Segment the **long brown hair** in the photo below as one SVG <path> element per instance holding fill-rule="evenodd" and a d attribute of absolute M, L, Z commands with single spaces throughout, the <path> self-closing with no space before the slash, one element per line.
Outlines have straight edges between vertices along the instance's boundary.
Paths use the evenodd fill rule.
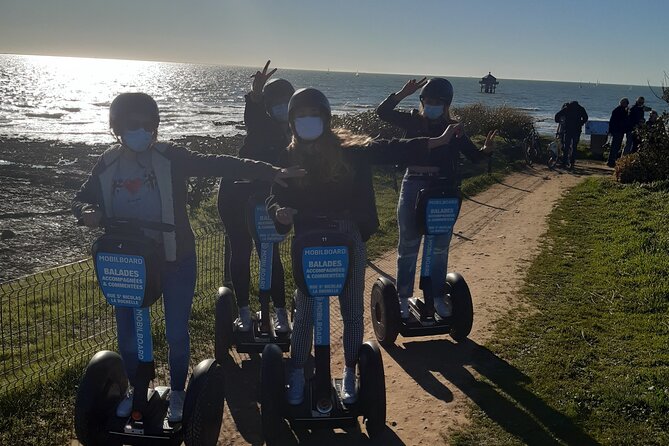
<path fill-rule="evenodd" d="M 325 129 L 323 135 L 313 143 L 300 142 L 294 135 L 288 150 L 292 157 L 292 161 L 306 169 L 308 173 L 303 179 L 298 181 L 304 184 L 311 181 L 333 182 L 352 174 L 353 168 L 345 158 L 344 150 L 353 147 L 366 146 L 374 140 L 368 136 L 356 134 L 346 129 L 339 128 L 335 129 Z"/>

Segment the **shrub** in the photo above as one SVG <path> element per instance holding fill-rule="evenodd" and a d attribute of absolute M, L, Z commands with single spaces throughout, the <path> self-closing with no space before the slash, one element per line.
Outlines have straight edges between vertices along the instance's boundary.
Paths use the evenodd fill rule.
<path fill-rule="evenodd" d="M 669 180 L 669 137 L 667 131 L 667 124 L 669 121 L 669 115 L 665 114 L 659 118 L 659 122 L 655 125 L 651 127 L 644 125 L 638 130 L 641 137 L 641 144 L 637 153 L 624 156 L 616 162 L 615 171 L 616 179 L 622 183 L 642 182 L 641 183 L 665 180 Z"/>
<path fill-rule="evenodd" d="M 403 137 L 404 131 L 398 127 L 392 125 L 385 122 L 380 119 L 374 110 L 370 110 L 364 112 L 351 114 L 337 115 L 333 116 L 331 124 L 333 128 L 341 127 L 349 130 L 355 133 L 367 135 L 374 137 L 379 137 L 384 139 L 399 138 Z"/>
<path fill-rule="evenodd" d="M 534 119 L 528 114 L 520 110 L 506 106 L 494 108 L 480 103 L 459 107 L 454 111 L 459 120 L 463 123 L 468 134 L 473 135 L 486 135 L 490 130 L 498 129 L 498 135 L 510 144 L 524 140 L 530 133 L 534 127 Z"/>

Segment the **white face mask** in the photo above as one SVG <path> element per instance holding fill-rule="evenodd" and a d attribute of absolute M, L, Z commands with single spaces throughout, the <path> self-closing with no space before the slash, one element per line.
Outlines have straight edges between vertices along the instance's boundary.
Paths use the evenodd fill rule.
<path fill-rule="evenodd" d="M 294 124 L 297 136 L 303 140 L 308 141 L 312 141 L 318 139 L 323 134 L 324 126 L 322 118 L 317 116 L 313 117 L 304 117 L 296 118 Z"/>
<path fill-rule="evenodd" d="M 442 105 L 424 105 L 424 116 L 428 118 L 429 119 L 435 120 L 442 116 L 444 111 L 444 106 Z"/>
<path fill-rule="evenodd" d="M 142 128 L 134 130 L 128 130 L 123 132 L 121 139 L 124 145 L 134 152 L 142 152 L 147 150 L 150 146 L 153 141 L 153 132 L 148 132 Z"/>
<path fill-rule="evenodd" d="M 271 107 L 271 114 L 272 118 L 279 122 L 288 122 L 288 103 L 284 103 L 280 104 Z"/>

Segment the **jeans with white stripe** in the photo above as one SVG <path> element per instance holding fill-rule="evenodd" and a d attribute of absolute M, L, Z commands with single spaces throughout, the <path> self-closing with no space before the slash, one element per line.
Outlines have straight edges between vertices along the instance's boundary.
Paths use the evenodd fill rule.
<path fill-rule="evenodd" d="M 348 220 L 341 220 L 337 222 L 339 231 L 350 234 L 354 242 L 353 255 L 351 261 L 348 281 L 339 297 L 340 309 L 344 327 L 343 338 L 345 362 L 347 367 L 355 367 L 363 338 L 364 327 L 363 322 L 366 252 L 366 248 L 356 224 Z M 313 299 L 305 295 L 298 289 L 296 300 L 297 307 L 291 342 L 291 359 L 293 368 L 303 368 L 308 356 L 311 351 L 313 334 Z"/>

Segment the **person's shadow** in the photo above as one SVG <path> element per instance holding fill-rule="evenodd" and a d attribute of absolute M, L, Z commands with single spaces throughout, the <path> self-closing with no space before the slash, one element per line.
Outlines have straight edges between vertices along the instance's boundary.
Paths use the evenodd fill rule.
<path fill-rule="evenodd" d="M 459 344 L 444 340 L 414 341 L 404 342 L 403 346 L 393 346 L 386 350 L 398 364 L 424 389 L 435 397 L 449 403 L 453 398 L 452 392 L 435 377 L 433 373 L 439 373 L 461 391 L 487 415 L 490 419 L 516 438 L 529 445 L 552 445 L 565 444 L 576 445 L 597 445 L 598 443 L 567 417 L 553 408 L 526 388 L 531 379 L 486 348 L 469 340 Z M 477 378 L 465 366 L 472 368 L 482 376 Z"/>
<path fill-rule="evenodd" d="M 243 355 L 233 354 L 227 356 L 223 363 L 226 379 L 226 402 L 236 427 L 238 431 L 247 442 L 254 445 L 264 445 L 259 405 L 260 395 L 260 382 L 261 360 L 259 355 L 252 355 L 247 359 L 242 359 Z M 312 445 L 323 446 L 339 444 L 346 444 L 350 446 L 363 445 L 406 446 L 387 425 L 379 437 L 371 441 L 359 424 L 361 417 L 349 428 L 333 430 L 329 429 L 310 430 L 297 428 L 293 430 L 285 420 L 282 427 L 280 444 L 288 446 L 295 445 L 305 446 Z M 310 357 L 306 370 L 311 370 L 313 357 Z"/>

